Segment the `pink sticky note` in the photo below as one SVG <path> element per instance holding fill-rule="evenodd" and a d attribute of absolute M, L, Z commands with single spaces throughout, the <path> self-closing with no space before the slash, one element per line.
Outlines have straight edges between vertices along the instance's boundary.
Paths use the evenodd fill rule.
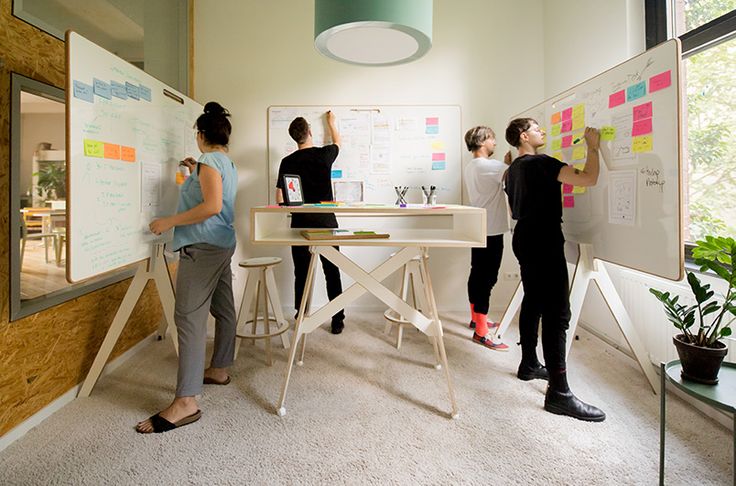
<path fill-rule="evenodd" d="M 635 121 L 640 120 L 646 118 L 651 118 L 653 114 L 652 101 L 633 107 L 633 120 Z"/>
<path fill-rule="evenodd" d="M 570 120 L 572 117 L 572 107 L 571 107 L 562 111 L 562 120 Z"/>
<path fill-rule="evenodd" d="M 609 96 L 609 108 L 612 108 L 622 104 L 625 102 L 626 98 L 625 90 L 621 90 L 615 93 L 614 93 Z"/>
<path fill-rule="evenodd" d="M 671 84 L 671 70 L 666 71 L 651 77 L 649 80 L 649 91 L 650 93 L 669 87 Z"/>
<path fill-rule="evenodd" d="M 573 185 L 564 183 L 562 188 L 563 190 L 563 194 L 571 194 L 573 191 Z"/>
<path fill-rule="evenodd" d="M 573 123 L 572 119 L 567 119 L 569 120 L 564 120 L 561 125 L 561 132 L 568 132 L 572 130 L 572 127 Z"/>
<path fill-rule="evenodd" d="M 439 123 L 439 118 L 437 117 L 429 117 L 427 118 L 426 119 L 426 125 L 438 125 Z"/>
<path fill-rule="evenodd" d="M 632 136 L 636 136 L 648 134 L 652 132 L 652 119 L 650 118 L 639 120 L 634 122 L 632 128 Z"/>
<path fill-rule="evenodd" d="M 570 136 L 566 136 L 562 137 L 562 145 L 561 143 L 562 148 L 566 148 L 571 146 L 572 144 L 572 135 L 568 135 Z"/>
<path fill-rule="evenodd" d="M 564 196 L 563 199 L 563 208 L 574 208 L 575 204 L 574 203 L 574 196 Z"/>
<path fill-rule="evenodd" d="M 446 153 L 432 153 L 432 160 L 435 161 L 443 161 L 446 159 L 445 154 Z"/>

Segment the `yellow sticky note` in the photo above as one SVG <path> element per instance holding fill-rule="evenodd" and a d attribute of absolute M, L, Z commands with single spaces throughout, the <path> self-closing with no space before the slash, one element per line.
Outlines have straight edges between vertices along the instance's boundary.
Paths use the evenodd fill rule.
<path fill-rule="evenodd" d="M 552 140 L 551 148 L 553 151 L 557 151 L 561 150 L 561 139 L 557 138 L 559 139 L 556 139 Z"/>
<path fill-rule="evenodd" d="M 573 120 L 577 117 L 584 118 L 585 108 L 583 103 L 573 106 L 572 115 Z"/>
<path fill-rule="evenodd" d="M 576 116 L 574 115 L 572 119 L 572 130 L 578 130 L 584 128 L 585 124 L 584 118 L 584 114 L 580 114 L 582 115 Z"/>
<path fill-rule="evenodd" d="M 557 160 L 564 161 L 562 152 L 558 151 L 551 154 L 551 156 L 557 159 Z"/>
<path fill-rule="evenodd" d="M 554 136 L 559 136 L 561 132 L 561 128 L 560 124 L 556 124 L 551 126 L 551 135 Z"/>
<path fill-rule="evenodd" d="M 573 167 L 578 170 L 583 171 L 585 167 L 585 164 L 583 163 L 575 163 L 577 164 L 573 164 Z"/>
<path fill-rule="evenodd" d="M 85 156 L 103 158 L 104 156 L 104 143 L 99 141 L 84 139 L 84 152 Z"/>
<path fill-rule="evenodd" d="M 445 146 L 444 142 L 442 141 L 436 140 L 432 142 L 431 147 L 433 151 L 439 151 L 444 150 Z"/>
<path fill-rule="evenodd" d="M 632 152 L 637 153 L 648 152 L 652 150 L 653 144 L 653 140 L 652 135 L 643 135 L 643 136 L 632 137 Z"/>
<path fill-rule="evenodd" d="M 585 159 L 586 155 L 586 147 L 584 146 L 577 146 L 573 149 L 572 156 L 572 160 L 578 160 Z"/>
<path fill-rule="evenodd" d="M 584 194 L 586 191 L 586 187 L 580 186 L 574 186 L 573 189 L 573 194 Z"/>
<path fill-rule="evenodd" d="M 604 141 L 611 141 L 615 139 L 616 132 L 616 128 L 612 126 L 603 126 L 600 130 L 601 140 Z"/>

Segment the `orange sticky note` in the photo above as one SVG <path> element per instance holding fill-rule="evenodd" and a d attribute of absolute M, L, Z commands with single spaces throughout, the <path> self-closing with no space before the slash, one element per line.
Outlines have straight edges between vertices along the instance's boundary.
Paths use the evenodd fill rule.
<path fill-rule="evenodd" d="M 135 162 L 136 158 L 136 153 L 135 148 L 131 147 L 121 146 L 121 160 L 129 162 Z"/>
<path fill-rule="evenodd" d="M 560 112 L 555 112 L 551 117 L 551 122 L 552 124 L 556 124 L 560 122 L 561 120 Z"/>
<path fill-rule="evenodd" d="M 117 160 L 120 159 L 120 145 L 114 144 L 104 143 L 104 158 L 109 159 L 113 159 Z"/>

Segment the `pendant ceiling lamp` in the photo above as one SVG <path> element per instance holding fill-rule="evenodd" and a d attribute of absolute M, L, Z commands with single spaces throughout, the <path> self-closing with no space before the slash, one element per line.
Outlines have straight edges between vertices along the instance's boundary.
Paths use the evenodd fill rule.
<path fill-rule="evenodd" d="M 339 61 L 353 64 L 371 66 L 387 66 L 411 62 L 421 57 L 429 51 L 432 43 L 432 0 L 315 0 L 315 48 L 326 56 Z"/>

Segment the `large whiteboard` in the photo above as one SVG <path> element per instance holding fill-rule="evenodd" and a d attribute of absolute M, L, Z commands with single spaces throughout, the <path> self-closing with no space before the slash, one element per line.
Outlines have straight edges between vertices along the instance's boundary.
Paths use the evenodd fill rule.
<path fill-rule="evenodd" d="M 588 189 L 563 187 L 563 228 L 567 240 L 592 245 L 594 257 L 651 274 L 675 280 L 682 279 L 684 259 L 684 245 L 682 232 L 680 47 L 679 40 L 672 39 L 521 113 L 517 117 L 533 117 L 547 132 L 546 144 L 541 151 L 571 164 L 584 163 L 586 150 L 584 141 L 572 144 L 582 136 L 584 125 L 600 128 L 605 139 L 601 143 L 601 171 L 597 186 Z"/>
<path fill-rule="evenodd" d="M 150 233 L 147 226 L 154 217 L 174 214 L 180 189 L 177 180 L 178 162 L 186 156 L 199 157 L 193 126 L 202 106 L 132 65 L 72 31 L 66 37 L 67 61 L 66 96 L 67 130 L 67 279 L 72 282 L 98 275 L 151 257 L 152 242 L 163 240 Z"/>
<path fill-rule="evenodd" d="M 364 201 L 370 203 L 392 203 L 397 199 L 393 186 L 410 186 L 405 199 L 410 203 L 422 203 L 421 186 L 437 186 L 437 204 L 461 203 L 462 194 L 461 181 L 461 115 L 459 106 L 440 105 L 436 106 L 272 106 L 268 108 L 269 199 L 273 200 L 280 161 L 298 147 L 288 134 L 288 126 L 295 117 L 302 116 L 310 123 L 315 145 L 319 146 L 330 143 L 325 114 L 328 109 L 335 113 L 342 142 L 339 155 L 333 166 L 333 181 L 363 181 Z"/>

